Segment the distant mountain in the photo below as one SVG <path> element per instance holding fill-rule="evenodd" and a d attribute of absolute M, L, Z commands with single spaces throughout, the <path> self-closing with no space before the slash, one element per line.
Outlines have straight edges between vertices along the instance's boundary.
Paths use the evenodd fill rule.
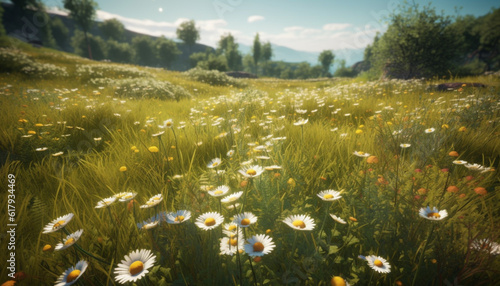
<path fill-rule="evenodd" d="M 313 52 L 301 51 L 286 47 L 272 44 L 273 55 L 272 60 L 275 61 L 281 61 L 293 63 L 306 62 L 312 65 L 316 65 L 319 64 L 318 60 L 319 52 Z M 346 62 L 346 66 L 350 66 L 362 60 L 363 58 L 364 49 L 344 49 L 342 50 L 334 50 L 333 52 L 335 55 L 335 60 L 339 60 L 344 59 Z M 239 44 L 239 48 L 240 52 L 244 55 L 250 53 L 252 48 L 250 45 Z M 339 65 L 335 64 L 333 66 L 332 72 L 334 72 Z"/>

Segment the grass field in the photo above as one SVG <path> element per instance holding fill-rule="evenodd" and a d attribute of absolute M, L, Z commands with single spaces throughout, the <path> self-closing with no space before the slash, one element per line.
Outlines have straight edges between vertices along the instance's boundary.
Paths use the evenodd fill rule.
<path fill-rule="evenodd" d="M 1 167 L 2 201 L 2 261 L 10 258 L 8 223 L 15 223 L 15 285 L 53 285 L 64 272 L 64 280 L 83 285 L 113 285 L 136 279 L 134 285 L 347 285 L 428 285 L 499 285 L 500 193 L 498 166 L 500 151 L 500 77 L 489 76 L 451 80 L 482 82 L 489 87 L 478 89 L 466 85 L 456 91 L 436 92 L 427 86 L 447 81 L 364 81 L 353 79 L 336 79 L 319 81 L 237 80 L 201 72 L 181 73 L 157 69 L 95 62 L 51 50 L 36 49 L 17 42 L 3 40 L 0 59 L 4 72 L 0 76 Z M 0 283 L 11 280 L 9 267 L 2 267 Z M 144 257 L 127 259 L 126 255 L 141 249 Z M 85 259 L 87 268 L 81 262 L 77 272 L 70 268 Z"/>

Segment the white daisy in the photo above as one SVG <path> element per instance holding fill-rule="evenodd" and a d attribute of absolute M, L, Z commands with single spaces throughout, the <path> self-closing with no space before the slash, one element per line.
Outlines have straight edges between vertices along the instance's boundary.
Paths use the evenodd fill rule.
<path fill-rule="evenodd" d="M 354 151 L 353 154 L 359 157 L 369 157 L 371 154 L 363 152 L 364 151 Z"/>
<path fill-rule="evenodd" d="M 341 218 L 336 216 L 332 214 L 330 214 L 331 218 L 337 222 L 342 224 L 346 224 L 346 221 Z"/>
<path fill-rule="evenodd" d="M 153 207 L 157 205 L 161 202 L 163 198 L 161 194 L 158 194 L 154 196 L 147 201 L 146 204 L 140 206 L 140 208 L 148 208 Z"/>
<path fill-rule="evenodd" d="M 461 160 L 455 160 L 454 159 L 453 164 L 460 165 L 468 164 L 467 163 L 467 161 Z"/>
<path fill-rule="evenodd" d="M 149 221 L 143 221 L 142 223 L 138 223 L 137 225 L 138 229 L 143 230 L 147 230 L 152 229 L 158 226 L 158 225 L 160 221 L 159 219 L 155 219 L 154 217 L 150 219 L 147 220 Z"/>
<path fill-rule="evenodd" d="M 264 167 L 264 169 L 270 171 L 274 170 L 278 170 L 282 169 L 282 167 L 277 165 L 270 165 L 272 166 L 268 166 Z"/>
<path fill-rule="evenodd" d="M 83 229 L 81 229 L 69 235 L 65 238 L 64 238 L 62 243 L 58 243 L 55 247 L 54 249 L 58 251 L 58 250 L 62 250 L 67 248 L 73 245 L 80 237 L 83 232 Z"/>
<path fill-rule="evenodd" d="M 166 215 L 166 219 L 167 223 L 172 224 L 179 224 L 190 219 L 191 217 L 191 212 L 187 210 L 179 210 L 176 212 L 171 212 Z"/>
<path fill-rule="evenodd" d="M 390 271 L 391 266 L 390 265 L 385 259 L 379 256 L 369 255 L 371 256 L 367 256 L 366 259 L 368 263 L 369 266 L 376 271 L 382 273 L 389 273 Z"/>
<path fill-rule="evenodd" d="M 427 128 L 429 129 L 425 129 L 425 133 L 429 133 L 427 134 L 432 133 L 435 131 L 435 128 Z"/>
<path fill-rule="evenodd" d="M 229 236 L 222 238 L 220 244 L 220 248 L 221 254 L 226 255 L 233 255 L 237 253 L 237 251 L 243 251 L 244 247 L 244 239 L 243 234 L 240 229 L 237 236 L 236 233 L 228 232 L 224 231 L 225 234 Z"/>
<path fill-rule="evenodd" d="M 318 197 L 324 201 L 332 201 L 340 199 L 342 196 L 339 195 L 342 193 L 334 190 L 329 189 L 331 190 L 324 190 L 317 194 Z"/>
<path fill-rule="evenodd" d="M 87 262 L 83 260 L 80 260 L 75 266 L 67 269 L 58 279 L 55 284 L 55 286 L 68 286 L 73 284 L 77 282 L 80 277 L 86 270 L 88 266 Z"/>
<path fill-rule="evenodd" d="M 488 239 L 479 239 L 481 240 L 475 239 L 471 244 L 471 248 L 476 250 L 479 251 L 483 251 L 487 252 L 492 255 L 499 255 L 500 253 L 500 244 L 499 244 Z"/>
<path fill-rule="evenodd" d="M 208 168 L 214 168 L 218 167 L 221 163 L 222 162 L 220 158 L 215 158 L 211 160 L 207 165 Z"/>
<path fill-rule="evenodd" d="M 244 227 L 242 228 L 248 227 L 252 224 L 256 223 L 257 221 L 257 217 L 253 214 L 250 212 L 245 212 L 241 214 L 239 214 L 234 216 L 233 221 L 233 223 L 237 224 L 240 227 Z"/>
<path fill-rule="evenodd" d="M 235 151 L 231 149 L 231 150 L 228 151 L 226 155 L 228 156 L 226 157 L 232 157 L 234 155 Z"/>
<path fill-rule="evenodd" d="M 217 212 L 208 212 L 199 216 L 196 220 L 195 224 L 200 228 L 204 230 L 210 230 L 215 228 L 224 222 L 224 217 Z"/>
<path fill-rule="evenodd" d="M 448 214 L 446 210 L 442 210 L 440 211 L 435 207 L 434 207 L 431 209 L 428 205 L 427 208 L 421 208 L 419 212 L 419 215 L 423 218 L 436 221 L 437 220 L 441 220 L 448 216 Z"/>
<path fill-rule="evenodd" d="M 229 191 L 229 187 L 224 185 L 218 187 L 214 190 L 208 191 L 209 194 L 214 197 L 219 197 L 224 195 Z"/>
<path fill-rule="evenodd" d="M 254 236 L 247 240 L 247 242 L 244 246 L 245 251 L 248 255 L 253 257 L 256 256 L 262 256 L 268 254 L 274 249 L 275 245 L 273 241 L 272 242 L 272 238 L 264 234 L 257 234 L 259 235 L 254 235 Z"/>
<path fill-rule="evenodd" d="M 138 193 L 130 192 L 125 192 L 127 193 L 123 193 L 123 195 L 119 198 L 118 198 L 120 202 L 127 202 L 133 199 L 137 194 Z"/>
<path fill-rule="evenodd" d="M 231 223 L 227 223 L 223 224 L 223 230 L 224 232 L 228 232 L 235 233 L 238 227 L 238 225 L 236 223 L 232 222 Z"/>
<path fill-rule="evenodd" d="M 264 170 L 261 166 L 256 165 L 252 165 L 248 167 L 244 167 L 238 171 L 240 174 L 247 178 L 252 178 L 257 177 L 262 174 Z"/>
<path fill-rule="evenodd" d="M 241 197 L 243 193 L 243 191 L 239 191 L 241 192 L 234 193 L 225 197 L 220 201 L 223 203 L 233 203 Z"/>
<path fill-rule="evenodd" d="M 66 226 L 73 217 L 74 215 L 73 213 L 69 213 L 69 214 L 62 216 L 54 220 L 50 223 L 45 226 L 44 229 L 43 233 L 49 233 L 54 232 Z"/>
<path fill-rule="evenodd" d="M 131 252 L 129 255 L 126 255 L 124 260 L 116 267 L 114 272 L 117 276 L 115 278 L 116 281 L 122 284 L 129 282 L 134 282 L 144 277 L 149 271 L 148 269 L 152 267 L 156 260 L 156 256 L 149 250 L 142 249 Z"/>
<path fill-rule="evenodd" d="M 307 122 L 308 124 L 308 119 L 301 119 L 303 118 L 300 119 L 296 122 L 292 123 L 296 126 L 302 126 L 306 124 Z"/>
<path fill-rule="evenodd" d="M 313 230 L 315 226 L 314 220 L 307 215 L 291 215 L 282 221 L 292 228 L 298 230 Z"/>
<path fill-rule="evenodd" d="M 401 146 L 399 147 L 404 148 L 409 148 L 411 145 L 412 144 L 404 143 L 399 145 Z"/>
<path fill-rule="evenodd" d="M 483 166 L 477 163 L 473 164 L 466 163 L 464 166 L 468 169 L 474 171 L 481 171 L 483 173 L 488 171 L 492 169 L 491 168 Z"/>
<path fill-rule="evenodd" d="M 96 205 L 95 208 L 102 208 L 107 207 L 116 201 L 117 198 L 115 196 L 111 196 L 113 197 L 110 197 L 103 199 L 97 203 L 97 207 Z"/>

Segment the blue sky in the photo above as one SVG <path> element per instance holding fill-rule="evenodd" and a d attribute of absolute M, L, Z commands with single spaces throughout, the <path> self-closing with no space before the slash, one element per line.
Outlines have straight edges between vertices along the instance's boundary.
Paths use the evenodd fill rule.
<path fill-rule="evenodd" d="M 375 33 L 386 29 L 384 18 L 404 1 L 392 0 L 312 0 L 308 1 L 290 0 L 178 0 L 103 0 L 98 2 L 97 20 L 117 18 L 130 30 L 157 36 L 163 35 L 169 38 L 175 38 L 175 31 L 178 25 L 187 19 L 194 19 L 200 29 L 201 43 L 214 47 L 222 34 L 227 33 L 233 34 L 238 42 L 250 45 L 257 31 L 262 41 L 269 41 L 273 44 L 304 51 L 318 52 L 323 50 L 360 49 L 371 43 Z M 500 6 L 497 1 L 489 0 L 468 1 L 464 0 L 441 0 L 432 2 L 432 6 L 448 15 L 456 15 L 455 7 L 462 7 L 458 14 L 483 15 Z M 62 7 L 62 0 L 42 0 L 47 7 Z M 425 5 L 430 2 L 414 0 L 418 5 Z"/>

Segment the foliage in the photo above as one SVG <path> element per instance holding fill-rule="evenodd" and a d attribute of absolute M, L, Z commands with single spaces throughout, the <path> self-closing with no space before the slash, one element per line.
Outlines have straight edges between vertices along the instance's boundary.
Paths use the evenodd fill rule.
<path fill-rule="evenodd" d="M 173 41 L 164 37 L 161 37 L 156 40 L 156 47 L 159 61 L 161 65 L 168 67 L 172 66 L 171 65 L 177 58 L 181 53 L 181 51 L 177 48 L 177 44 Z"/>
<path fill-rule="evenodd" d="M 218 52 L 223 54 L 226 58 L 227 65 L 230 70 L 235 71 L 241 70 L 242 66 L 242 56 L 238 49 L 238 45 L 235 41 L 234 37 L 230 33 L 228 34 L 222 35 L 218 43 Z"/>
<path fill-rule="evenodd" d="M 59 48 L 63 47 L 67 42 L 68 40 L 69 33 L 68 29 L 63 23 L 59 17 L 52 17 L 50 23 L 51 31 L 54 38 Z"/>
<path fill-rule="evenodd" d="M 135 62 L 138 64 L 148 66 L 156 66 L 157 60 L 156 62 L 157 56 L 157 50 L 155 47 L 154 42 L 151 37 L 142 35 L 144 36 L 138 36 L 133 38 L 132 42 L 132 46 L 135 51 Z"/>
<path fill-rule="evenodd" d="M 435 9 L 428 6 L 421 8 L 417 6 L 408 6 L 400 8 L 399 14 L 393 13 L 390 17 L 390 22 L 387 31 L 382 35 L 373 48 L 373 56 L 376 63 L 376 68 L 384 70 L 387 76 L 406 79 L 411 78 L 430 77 L 444 75 L 448 73 L 453 67 L 459 55 L 462 37 L 458 32 L 451 24 L 452 19 L 435 13 Z"/>
<path fill-rule="evenodd" d="M 241 81 L 228 76 L 224 73 L 216 70 L 205 70 L 198 68 L 194 68 L 184 73 L 188 77 L 196 81 L 202 82 L 210 85 L 227 86 L 232 86 L 241 87 L 245 84 Z"/>
<path fill-rule="evenodd" d="M 104 39 L 109 40 L 114 40 L 119 42 L 123 40 L 124 36 L 125 27 L 124 26 L 118 19 L 114 18 L 106 20 L 99 24 L 99 28 L 103 34 L 104 35 Z"/>
<path fill-rule="evenodd" d="M 134 50 L 132 48 L 129 43 L 120 43 L 114 40 L 109 40 L 106 42 L 107 52 L 107 58 L 112 61 L 114 62 L 123 63 L 132 63 L 135 56 Z"/>
<path fill-rule="evenodd" d="M 2 6 L 0 4 L 0 37 L 4 37 L 6 34 L 6 33 L 3 23 L 3 18 L 4 10 Z"/>
<path fill-rule="evenodd" d="M 88 38 L 87 33 L 90 29 L 92 27 L 95 16 L 95 12 L 97 5 L 93 0 L 64 0 L 64 8 L 69 10 L 69 16 L 80 26 L 83 31 L 84 38 L 87 45 L 88 58 L 93 59 L 92 51 L 92 47 L 97 45 L 99 48 L 99 44 L 94 41 L 92 44 L 90 39 Z M 95 57 L 99 60 L 99 56 L 102 56 L 102 46 L 101 49 Z M 80 46 L 78 46 L 79 51 L 83 51 Z M 74 43 L 72 47 L 75 47 Z M 76 32 L 74 37 L 75 39 Z"/>
<path fill-rule="evenodd" d="M 261 46 L 259 34 L 257 33 L 254 39 L 252 49 L 252 55 L 255 66 L 257 66 L 262 56 L 262 48 Z"/>
<path fill-rule="evenodd" d="M 334 73 L 334 77 L 354 77 L 357 75 L 355 71 L 353 71 L 352 67 L 346 67 L 344 58 L 343 59 L 339 61 L 339 66 L 337 69 Z"/>
<path fill-rule="evenodd" d="M 319 63 L 320 62 L 322 69 L 322 74 L 323 76 L 327 76 L 331 75 L 330 73 L 330 69 L 335 57 L 331 50 L 325 50 L 321 52 L 318 58 Z"/>
<path fill-rule="evenodd" d="M 66 68 L 57 66 L 53 64 L 47 63 L 42 63 L 35 60 L 31 57 L 25 53 L 19 50 L 8 48 L 0 48 L 0 72 L 5 73 L 20 73 L 27 76 L 34 77 L 44 77 L 48 78 L 55 77 L 64 77 L 68 76 Z"/>
<path fill-rule="evenodd" d="M 71 39 L 71 44 L 74 49 L 74 52 L 78 55 L 84 57 L 88 57 L 88 46 L 92 51 L 92 59 L 99 60 L 106 59 L 106 44 L 102 38 L 98 36 L 95 36 L 89 33 L 86 38 L 85 35 L 82 31 L 76 30 L 73 37 Z"/>
<path fill-rule="evenodd" d="M 189 20 L 191 21 L 186 21 L 180 24 L 176 31 L 176 33 L 177 37 L 183 41 L 186 45 L 191 46 L 195 44 L 200 38 L 199 31 L 197 27 L 196 29 L 196 25 L 194 20 Z"/>

